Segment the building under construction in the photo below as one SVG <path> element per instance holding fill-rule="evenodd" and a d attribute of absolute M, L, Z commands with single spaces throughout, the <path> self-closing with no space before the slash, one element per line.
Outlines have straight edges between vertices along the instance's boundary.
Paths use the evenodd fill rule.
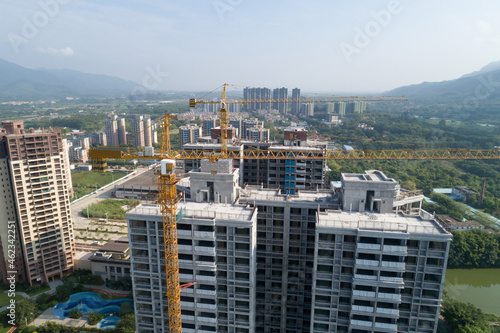
<path fill-rule="evenodd" d="M 177 218 L 180 284 L 196 284 L 181 291 L 182 332 L 436 332 L 451 235 L 432 216 L 421 209 L 422 194 L 400 189 L 397 182 L 378 171 L 369 171 L 364 174 L 343 174 L 341 190 L 319 189 L 311 191 L 299 189 L 295 193 L 259 186 L 239 186 L 240 170 L 234 167 L 232 160 L 207 161 L 201 160 L 198 168 L 189 171 L 189 178 L 183 180 L 183 189 L 189 188 L 189 199 L 180 202 Z M 141 332 L 169 332 L 165 280 L 162 216 L 159 205 L 141 204 L 127 214 L 130 238 L 131 262 L 137 330 Z"/>

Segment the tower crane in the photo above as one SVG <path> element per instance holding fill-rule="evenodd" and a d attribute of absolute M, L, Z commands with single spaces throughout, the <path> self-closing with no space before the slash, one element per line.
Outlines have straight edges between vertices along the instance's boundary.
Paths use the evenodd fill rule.
<path fill-rule="evenodd" d="M 177 117 L 167 114 L 159 119 L 160 125 L 163 129 L 160 153 L 153 156 L 139 156 L 139 154 L 116 150 L 92 149 L 89 153 L 93 170 L 99 172 L 105 172 L 107 167 L 106 162 L 107 158 L 116 159 L 142 159 L 161 160 L 159 171 L 157 168 L 159 191 L 158 202 L 160 206 L 163 218 L 163 229 L 165 257 L 167 297 L 170 333 L 182 333 L 180 295 L 181 290 L 193 284 L 180 285 L 177 240 L 177 207 L 180 197 L 177 193 L 176 186 L 178 180 L 174 171 L 176 160 L 206 159 L 214 160 L 221 159 L 337 159 L 350 160 L 425 159 L 500 159 L 500 149 L 479 149 L 475 150 L 455 149 L 388 150 L 345 151 L 313 149 L 290 150 L 286 149 L 268 150 L 228 151 L 227 146 L 228 111 L 226 105 L 234 103 L 246 104 L 253 103 L 278 103 L 303 101 L 310 102 L 367 101 L 406 101 L 405 97 L 359 97 L 355 96 L 326 98 L 274 99 L 259 99 L 243 100 L 226 98 L 226 92 L 227 84 L 223 84 L 222 99 L 218 102 L 192 99 L 188 103 L 192 108 L 198 104 L 209 104 L 220 103 L 221 147 L 220 151 L 176 151 L 171 149 L 169 128 L 171 120 Z"/>

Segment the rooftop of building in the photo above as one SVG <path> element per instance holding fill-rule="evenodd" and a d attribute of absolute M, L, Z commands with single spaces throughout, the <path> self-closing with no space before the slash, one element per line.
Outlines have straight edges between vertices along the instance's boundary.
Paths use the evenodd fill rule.
<path fill-rule="evenodd" d="M 187 143 L 183 145 L 183 149 L 197 149 L 216 150 L 221 149 L 221 144 L 219 143 Z M 229 142 L 228 141 L 228 146 L 227 144 L 229 150 L 240 150 L 242 149 L 242 145 L 235 145 Z"/>
<path fill-rule="evenodd" d="M 296 202 L 319 202 L 335 204 L 338 203 L 332 190 L 324 189 L 319 189 L 316 191 L 310 191 L 302 190 L 293 195 L 282 194 L 279 189 L 263 188 L 256 185 L 248 185 L 240 191 L 240 198 L 248 201 L 255 200 L 283 201 Z"/>
<path fill-rule="evenodd" d="M 215 218 L 223 220 L 251 221 L 255 212 L 254 208 L 248 207 L 244 205 L 232 204 L 226 204 L 222 203 L 218 204 L 205 202 L 200 203 L 187 201 L 178 203 L 178 217 L 190 217 L 211 219 Z M 140 204 L 126 214 L 131 214 L 146 215 L 161 216 L 160 206 L 155 204 Z"/>
<path fill-rule="evenodd" d="M 120 187 L 157 187 L 159 186 L 154 183 L 157 183 L 158 176 L 154 174 L 154 170 L 152 169 L 144 172 L 128 180 L 127 181 L 120 185 Z"/>
<path fill-rule="evenodd" d="M 387 182 L 398 183 L 392 178 L 390 178 L 385 175 L 382 171 L 376 170 L 369 170 L 364 173 L 365 174 L 357 173 L 343 173 L 342 176 L 342 180 L 345 181 L 358 181 L 379 182 Z"/>
<path fill-rule="evenodd" d="M 466 186 L 457 186 L 453 189 L 461 191 L 468 194 L 476 194 L 478 193 L 474 190 Z"/>
<path fill-rule="evenodd" d="M 479 228 L 484 227 L 483 225 L 476 221 L 472 220 L 462 221 L 464 222 L 460 221 L 449 215 L 437 215 L 436 217 L 446 224 L 452 225 L 456 227 L 468 227 Z"/>
<path fill-rule="evenodd" d="M 419 215 L 407 215 L 402 213 L 380 214 L 376 214 L 364 212 L 327 211 L 318 213 L 318 228 L 355 229 L 359 230 L 388 232 L 418 234 L 441 235 L 449 235 L 449 233 L 439 224 L 434 220 L 433 215 L 421 210 Z"/>
<path fill-rule="evenodd" d="M 128 238 L 125 236 L 117 240 L 113 240 L 106 243 L 102 246 L 100 247 L 98 251 L 101 252 L 106 252 L 121 253 L 125 254 L 129 249 L 129 245 Z"/>

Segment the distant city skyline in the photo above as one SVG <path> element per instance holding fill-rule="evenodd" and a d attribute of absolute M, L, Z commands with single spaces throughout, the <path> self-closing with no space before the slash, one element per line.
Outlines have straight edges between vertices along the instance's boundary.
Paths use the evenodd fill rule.
<path fill-rule="evenodd" d="M 144 1 L 130 0 L 105 4 L 94 0 L 45 0 L 25 2 L 6 0 L 0 4 L 0 58 L 31 68 L 71 69 L 89 73 L 110 75 L 134 81 L 154 90 L 192 91 L 213 89 L 226 82 L 240 87 L 299 88 L 305 92 L 381 92 L 402 86 L 429 81 L 451 80 L 479 69 L 491 62 L 500 60 L 500 26 L 495 15 L 500 11 L 500 3 L 489 0 L 472 2 L 391 0 L 381 1 L 335 2 L 319 0 L 313 2 L 277 0 L 270 3 L 264 1 L 220 0 L 192 3 L 152 0 Z"/>

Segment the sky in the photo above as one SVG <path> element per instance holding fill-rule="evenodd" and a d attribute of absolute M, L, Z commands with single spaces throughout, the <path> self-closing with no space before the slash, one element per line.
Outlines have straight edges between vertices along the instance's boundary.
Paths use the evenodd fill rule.
<path fill-rule="evenodd" d="M 31 68 L 71 69 L 90 73 L 110 75 L 137 82 L 150 89 L 167 90 L 211 90 L 230 82 L 237 90 L 247 86 L 275 88 L 279 87 L 300 88 L 304 91 L 332 92 L 381 92 L 405 85 L 453 79 L 477 70 L 491 62 L 500 60 L 500 1 L 496 0 L 418 0 L 360 0 L 354 1 L 306 0 L 106 0 L 1 0 L 0 5 L 0 58 Z"/>

